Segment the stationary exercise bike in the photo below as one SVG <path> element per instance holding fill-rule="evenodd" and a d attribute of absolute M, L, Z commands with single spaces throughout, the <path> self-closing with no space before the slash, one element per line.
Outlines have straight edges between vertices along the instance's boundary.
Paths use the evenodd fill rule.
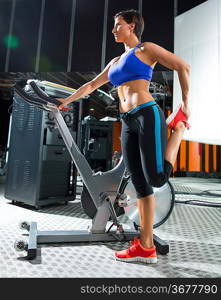
<path fill-rule="evenodd" d="M 92 220 L 91 228 L 84 230 L 62 231 L 38 231 L 36 222 L 21 222 L 19 228 L 29 230 L 29 235 L 28 242 L 22 240 L 16 240 L 14 245 L 16 250 L 20 251 L 27 250 L 27 259 L 33 259 L 37 256 L 37 244 L 76 242 L 96 242 L 101 241 L 105 242 L 112 241 L 128 241 L 139 235 L 139 215 L 136 203 L 136 195 L 123 161 L 123 157 L 121 157 L 119 163 L 111 170 L 104 172 L 94 172 L 81 152 L 75 142 L 66 124 L 58 107 L 60 104 L 59 100 L 49 95 L 45 92 L 44 84 L 30 79 L 24 90 L 17 86 L 13 90 L 25 101 L 41 109 L 49 111 L 53 116 L 56 125 L 72 158 L 84 184 L 83 190 L 81 196 L 81 204 L 84 211 Z M 156 207 L 154 224 L 154 228 L 158 227 L 166 221 L 171 214 L 174 204 L 174 190 L 169 180 L 165 185 L 160 188 L 154 188 L 154 192 L 156 201 Z M 164 254 L 169 253 L 169 246 L 167 242 L 154 235 L 154 242 L 159 253 Z M 125 229 L 119 220 L 122 215 L 126 217 L 130 222 L 130 229 Z"/>

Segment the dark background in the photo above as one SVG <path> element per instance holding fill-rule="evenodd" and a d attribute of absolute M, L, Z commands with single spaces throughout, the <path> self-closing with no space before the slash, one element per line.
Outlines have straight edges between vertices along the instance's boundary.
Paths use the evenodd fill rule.
<path fill-rule="evenodd" d="M 132 9 L 140 9 L 145 21 L 145 29 L 143 34 L 142 41 L 152 41 L 173 52 L 174 38 L 174 17 L 206 1 L 204 0 L 110 0 L 39 0 L 0 0 L 0 73 L 0 101 L 1 105 L 0 112 L 0 147 L 5 146 L 7 142 L 9 119 L 13 96 L 12 88 L 15 81 L 25 77 L 25 75 L 19 76 L 23 72 L 29 77 L 29 72 L 41 73 L 40 78 L 77 88 L 82 84 L 93 77 L 114 57 L 119 55 L 123 50 L 122 45 L 116 44 L 111 32 L 113 25 L 113 17 L 119 10 Z M 172 90 L 172 72 L 159 64 L 156 64 L 153 81 L 162 83 L 166 80 Z M 8 47 L 5 39 L 9 33 L 15 37 L 17 44 L 14 48 Z M 113 87 L 109 84 L 103 89 L 109 92 Z M 104 17 L 107 13 L 106 27 Z M 96 94 L 94 98 L 99 98 Z"/>
<path fill-rule="evenodd" d="M 143 34 L 142 41 L 152 41 L 166 48 L 173 52 L 174 28 L 174 15 L 178 15 L 206 1 L 204 0 L 112 0 L 107 1 L 107 27 L 104 28 L 105 0 L 17 0 L 14 2 L 11 0 L 0 0 L 0 72 L 53 71 L 59 71 L 97 72 L 101 71 L 102 60 L 102 43 L 106 44 L 105 59 L 105 64 L 122 51 L 122 45 L 115 44 L 113 36 L 111 32 L 113 25 L 113 15 L 120 10 L 131 9 L 138 9 L 140 5 L 145 22 L 145 29 Z M 18 40 L 18 46 L 9 50 L 7 55 L 7 46 L 4 41 L 9 32 Z M 40 61 L 36 63 L 36 56 L 39 48 Z M 106 37 L 103 41 L 103 30 L 106 30 Z M 68 57 L 72 68 L 68 68 Z M 71 36 L 71 27 L 75 33 Z M 73 19 L 73 27 L 70 26 Z M 42 20 L 42 29 L 40 26 Z M 158 69 L 163 67 L 157 66 Z"/>

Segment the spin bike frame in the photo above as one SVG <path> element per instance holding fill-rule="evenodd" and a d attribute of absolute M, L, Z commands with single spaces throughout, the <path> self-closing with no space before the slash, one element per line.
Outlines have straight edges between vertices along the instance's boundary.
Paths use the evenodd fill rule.
<path fill-rule="evenodd" d="M 140 235 L 137 226 L 134 226 L 134 229 L 124 229 L 118 220 L 113 205 L 121 194 L 121 189 L 125 179 L 125 166 L 122 158 L 116 167 L 106 172 L 100 172 L 94 173 L 84 156 L 80 151 L 71 134 L 57 106 L 61 104 L 59 100 L 49 96 L 32 80 L 29 84 L 35 95 L 27 93 L 18 87 L 15 87 L 15 92 L 28 103 L 33 104 L 41 109 L 47 110 L 51 112 L 54 118 L 55 123 L 61 135 L 75 165 L 78 170 L 95 206 L 97 211 L 92 221 L 91 227 L 86 230 L 60 231 L 39 231 L 37 228 L 37 222 L 31 222 L 29 229 L 29 236 L 27 248 L 27 259 L 35 259 L 37 252 L 37 245 L 47 243 L 85 242 L 110 241 L 128 241 Z M 169 245 L 154 235 L 154 241 L 158 251 L 163 254 L 169 253 Z M 111 216 L 112 224 L 107 230 L 107 224 Z"/>

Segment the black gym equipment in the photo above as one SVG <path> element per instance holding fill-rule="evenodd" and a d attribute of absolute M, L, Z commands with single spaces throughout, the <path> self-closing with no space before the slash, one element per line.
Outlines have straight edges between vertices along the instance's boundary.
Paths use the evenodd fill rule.
<path fill-rule="evenodd" d="M 59 132 L 55 127 L 56 126 L 50 111 L 39 109 L 38 104 L 30 105 L 30 102 L 26 103 L 21 96 L 15 93 L 13 101 L 13 105 L 12 112 L 10 116 L 10 123 L 8 139 L 8 150 L 7 169 L 5 187 L 5 198 L 11 200 L 13 204 L 28 206 L 38 209 L 45 206 L 61 203 L 66 204 L 76 198 L 77 174 L 77 170 L 70 156 L 66 146 Z M 78 101 L 69 106 L 70 110 L 61 112 L 65 122 L 75 142 L 79 145 L 80 129 L 80 118 L 83 101 Z M 66 97 L 73 93 L 67 89 L 56 86 L 47 88 L 45 81 L 44 87 L 50 95 L 57 97 Z M 34 91 L 28 91 L 30 99 L 34 101 L 33 97 Z M 23 91 L 18 86 L 18 90 Z"/>
<path fill-rule="evenodd" d="M 34 259 L 36 256 L 38 244 L 51 243 L 77 242 L 118 241 L 128 241 L 139 235 L 139 219 L 138 210 L 136 204 L 136 195 L 124 165 L 122 156 L 117 166 L 110 170 L 105 172 L 94 172 L 81 152 L 73 139 L 58 107 L 60 103 L 57 99 L 48 96 L 40 87 L 41 85 L 30 79 L 26 91 L 15 86 L 15 92 L 21 96 L 24 100 L 33 105 L 37 105 L 39 108 L 50 111 L 73 161 L 80 174 L 84 184 L 84 189 L 81 196 L 82 207 L 87 215 L 92 218 L 91 228 L 86 230 L 60 231 L 38 231 L 36 222 L 20 222 L 20 228 L 29 230 L 29 237 L 28 242 L 21 240 L 17 240 L 14 245 L 16 250 L 27 250 L 27 259 Z M 174 191 L 170 182 L 168 182 L 162 188 L 154 188 L 156 204 L 154 227 L 159 226 L 165 222 L 171 214 L 174 204 Z M 154 235 L 154 242 L 159 253 L 164 254 L 169 253 L 169 246 L 167 242 L 160 239 L 158 236 Z M 119 215 L 125 214 L 132 222 L 133 226 L 129 229 L 125 229 L 119 220 Z M 26 92 L 30 88 L 37 96 L 31 96 Z"/>

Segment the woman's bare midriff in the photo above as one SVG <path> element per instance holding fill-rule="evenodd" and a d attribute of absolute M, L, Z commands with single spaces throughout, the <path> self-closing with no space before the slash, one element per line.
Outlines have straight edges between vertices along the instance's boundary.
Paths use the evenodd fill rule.
<path fill-rule="evenodd" d="M 149 91 L 149 81 L 143 79 L 139 79 L 139 80 L 130 81 L 125 83 L 118 87 L 118 95 L 120 100 L 119 105 L 119 109 L 120 113 L 124 113 L 129 111 L 138 106 L 144 103 L 155 100 L 152 96 Z"/>

